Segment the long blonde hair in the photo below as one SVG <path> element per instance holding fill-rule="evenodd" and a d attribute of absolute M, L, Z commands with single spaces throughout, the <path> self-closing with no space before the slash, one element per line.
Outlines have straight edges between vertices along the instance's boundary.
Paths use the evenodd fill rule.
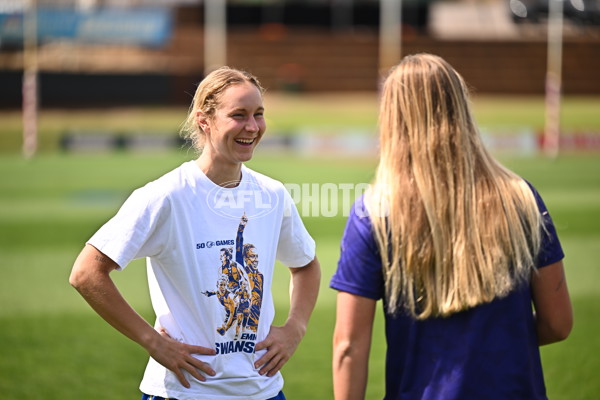
<path fill-rule="evenodd" d="M 366 199 L 382 261 L 385 284 L 387 311 L 395 313 L 403 309 L 418 319 L 450 315 L 506 295 L 518 284 L 529 279 L 540 242 L 540 217 L 533 194 L 525 181 L 498 163 L 484 147 L 471 114 L 467 87 L 461 76 L 442 58 L 428 54 L 406 56 L 391 72 L 384 83 L 379 120 L 381 156 L 375 179 Z"/>

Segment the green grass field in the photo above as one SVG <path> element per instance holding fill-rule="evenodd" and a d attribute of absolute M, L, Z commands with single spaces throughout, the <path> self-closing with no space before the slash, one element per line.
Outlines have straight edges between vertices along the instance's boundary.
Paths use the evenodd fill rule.
<path fill-rule="evenodd" d="M 86 239 L 113 213 L 132 190 L 193 157 L 193 152 L 179 151 L 146 154 L 124 153 L 85 154 L 59 154 L 51 139 L 44 139 L 44 152 L 28 162 L 20 157 L 14 131 L 6 130 L 12 115 L 0 113 L 0 120 L 7 121 L 0 130 L 2 149 L 0 159 L 0 358 L 0 393 L 10 398 L 31 399 L 139 399 L 137 387 L 147 359 L 145 352 L 102 321 L 68 284 L 68 276 L 74 260 Z M 596 334 L 600 329 L 600 292 L 595 288 L 600 279 L 597 256 L 600 245 L 600 156 L 596 154 L 564 154 L 554 161 L 541 157 L 501 157 L 504 163 L 532 182 L 542 194 L 552 214 L 566 253 L 565 265 L 575 312 L 575 327 L 567 341 L 541 348 L 549 399 L 585 400 L 597 398 L 600 388 L 598 379 L 600 344 Z M 305 217 L 307 227 L 316 240 L 323 271 L 322 289 L 307 335 L 294 357 L 283 369 L 288 399 L 331 399 L 331 339 L 334 321 L 335 292 L 328 288 L 328 282 L 335 269 L 345 217 Z M 376 163 L 374 159 L 335 159 L 309 158 L 288 154 L 280 155 L 259 152 L 249 166 L 287 183 L 361 183 L 370 181 Z M 93 120 L 110 125 L 107 129 L 131 129 L 144 111 L 129 110 L 126 116 L 83 113 L 49 113 L 43 124 L 53 123 L 45 132 L 58 132 L 78 124 L 93 126 Z M 336 104 L 328 120 L 322 104 L 308 104 L 292 98 L 281 102 L 277 107 L 291 106 L 290 118 L 272 122 L 282 128 L 314 124 L 344 126 L 344 107 Z M 123 272 L 113 274 L 128 301 L 149 320 L 153 318 L 147 291 L 144 263 L 138 260 Z M 384 342 L 382 320 L 379 313 L 373 346 L 367 399 L 380 399 L 383 395 Z M 286 314 L 288 273 L 282 266 L 277 274 L 274 287 L 279 322 Z M 368 114 L 376 110 L 368 98 L 358 112 L 350 111 L 352 123 L 366 127 L 376 120 Z M 497 112 L 483 118 L 490 125 L 506 125 L 490 99 L 480 113 Z M 186 111 L 169 110 L 174 115 L 155 128 L 175 131 Z M 591 111 L 583 111 L 593 122 L 573 129 L 598 129 L 600 118 Z M 539 101 L 532 115 L 522 117 L 539 120 Z M 528 124 L 515 117 L 516 125 Z M 152 124 L 140 122 L 147 130 Z"/>
<path fill-rule="evenodd" d="M 377 93 L 358 93 L 301 95 L 288 95 L 266 92 L 265 101 L 268 135 L 288 135 L 317 130 L 325 134 L 347 129 L 362 131 L 375 132 L 377 120 Z M 58 149 L 61 136 L 68 132 L 128 134 L 176 134 L 187 113 L 186 107 L 152 107 L 106 108 L 75 110 L 41 110 L 39 117 L 39 149 L 43 152 L 53 152 Z M 516 132 L 525 128 L 537 133 L 543 130 L 545 119 L 543 98 L 536 96 L 479 96 L 473 99 L 473 109 L 476 118 L 483 130 L 498 130 L 504 133 Z M 561 116 L 562 126 L 568 132 L 600 132 L 600 96 L 572 96 L 563 98 Z M 20 151 L 22 139 L 22 117 L 20 111 L 0 111 L 0 154 L 12 154 Z"/>

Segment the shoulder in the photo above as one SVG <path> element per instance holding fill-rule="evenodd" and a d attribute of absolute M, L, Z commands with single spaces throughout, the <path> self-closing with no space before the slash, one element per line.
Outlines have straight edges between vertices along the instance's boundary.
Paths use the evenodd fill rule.
<path fill-rule="evenodd" d="M 185 172 L 187 163 L 184 164 L 168 172 L 154 180 L 135 190 L 130 196 L 130 200 L 134 200 L 141 205 L 148 207 L 152 206 L 157 207 L 163 207 L 171 202 L 171 198 L 185 190 L 186 182 Z"/>
<path fill-rule="evenodd" d="M 340 255 L 337 268 L 330 282 L 330 287 L 337 290 L 343 291 L 376 300 L 384 298 L 384 286 L 380 253 L 373 234 L 371 222 L 364 203 L 364 197 L 360 197 L 355 202 L 350 212 L 340 245 Z"/>
<path fill-rule="evenodd" d="M 190 169 L 189 161 L 183 164 L 152 181 L 146 184 L 143 189 L 154 194 L 159 197 L 168 197 L 183 190 L 189 186 L 189 167 Z"/>
<path fill-rule="evenodd" d="M 536 204 L 538 208 L 541 213 L 547 212 L 547 208 L 540 194 L 537 189 L 536 189 L 532 183 L 525 179 L 521 178 L 524 183 L 528 186 L 531 191 L 536 202 Z"/>
<path fill-rule="evenodd" d="M 371 236 L 372 232 L 372 223 L 368 209 L 366 203 L 365 196 L 364 194 L 356 199 L 350 211 L 347 222 L 348 226 L 352 226 L 363 236 Z"/>
<path fill-rule="evenodd" d="M 343 234 L 341 244 L 341 251 L 352 249 L 352 251 L 359 249 L 368 250 L 378 257 L 378 249 L 376 243 L 371 220 L 368 213 L 367 208 L 364 203 L 364 196 L 360 196 L 354 203 L 350 211 Z"/>

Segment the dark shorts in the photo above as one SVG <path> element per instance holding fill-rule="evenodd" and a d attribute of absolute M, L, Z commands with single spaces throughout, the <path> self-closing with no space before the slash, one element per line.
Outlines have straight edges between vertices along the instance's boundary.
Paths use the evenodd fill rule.
<path fill-rule="evenodd" d="M 155 396 L 144 394 L 142 394 L 142 400 L 176 400 L 178 399 L 168 398 L 164 398 L 159 396 Z M 282 391 L 276 396 L 265 400 L 286 400 L 286 399 Z"/>

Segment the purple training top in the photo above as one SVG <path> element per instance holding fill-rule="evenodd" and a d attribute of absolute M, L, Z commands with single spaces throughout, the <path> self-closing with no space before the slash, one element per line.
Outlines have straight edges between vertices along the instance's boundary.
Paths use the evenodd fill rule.
<path fill-rule="evenodd" d="M 420 321 L 400 312 L 397 317 L 385 313 L 385 327 L 387 344 L 386 365 L 386 400 L 398 399 L 489 400 L 547 399 L 532 310 L 531 291 L 529 285 L 522 285 L 505 297 L 444 318 L 432 318 Z M 384 284 L 381 262 L 369 219 L 361 197 L 354 204 L 346 226 L 341 245 L 341 254 L 337 270 L 330 282 L 331 288 L 376 300 L 384 299 Z M 543 234 L 542 245 L 535 267 L 540 268 L 561 260 L 564 255 L 553 224 L 543 201 L 535 189 L 531 187 L 544 220 L 546 230 Z"/>

